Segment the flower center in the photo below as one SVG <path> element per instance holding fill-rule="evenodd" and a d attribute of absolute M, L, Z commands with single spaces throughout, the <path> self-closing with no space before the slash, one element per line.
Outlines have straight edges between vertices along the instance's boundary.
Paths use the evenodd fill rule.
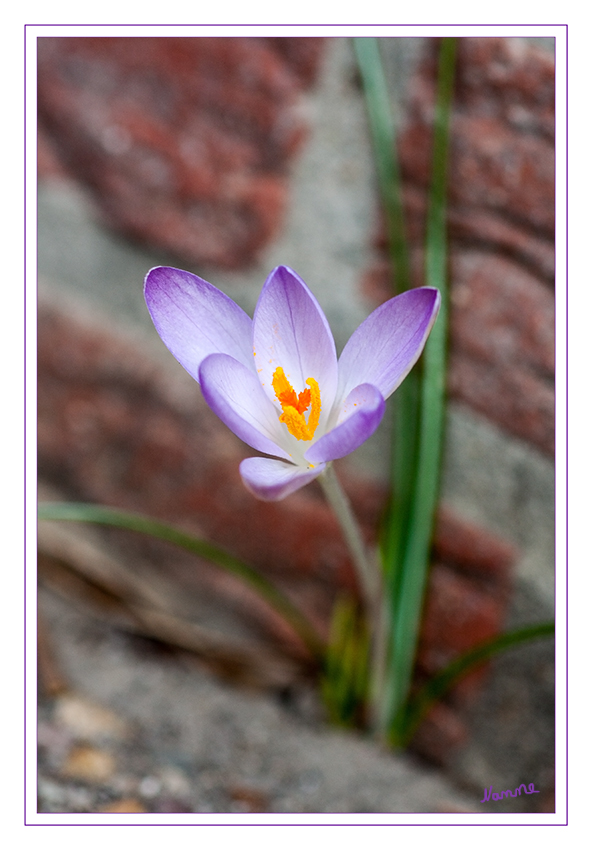
<path fill-rule="evenodd" d="M 272 383 L 276 396 L 282 407 L 282 413 L 278 419 L 287 426 L 288 430 L 297 440 L 311 441 L 318 425 L 321 408 L 321 401 L 319 385 L 315 379 L 309 377 L 305 383 L 309 386 L 297 395 L 285 375 L 282 367 L 277 367 L 273 374 Z M 308 421 L 304 419 L 304 414 L 310 406 Z"/>

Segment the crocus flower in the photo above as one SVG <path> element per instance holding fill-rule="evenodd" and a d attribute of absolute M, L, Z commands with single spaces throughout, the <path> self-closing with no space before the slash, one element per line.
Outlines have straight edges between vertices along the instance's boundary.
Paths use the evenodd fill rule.
<path fill-rule="evenodd" d="M 244 459 L 239 467 L 244 484 L 255 496 L 267 500 L 280 500 L 320 475 L 328 463 L 352 452 L 374 433 L 384 414 L 386 400 L 401 383 L 419 357 L 438 313 L 440 298 L 437 289 L 419 288 L 406 291 L 378 307 L 353 333 L 338 360 L 329 324 L 318 302 L 303 280 L 291 269 L 282 265 L 272 270 L 260 294 L 252 320 L 235 302 L 211 284 L 189 272 L 161 266 L 149 271 L 145 281 L 145 299 L 155 327 L 172 354 L 200 385 L 204 398 L 212 410 L 245 443 L 267 456 Z"/>

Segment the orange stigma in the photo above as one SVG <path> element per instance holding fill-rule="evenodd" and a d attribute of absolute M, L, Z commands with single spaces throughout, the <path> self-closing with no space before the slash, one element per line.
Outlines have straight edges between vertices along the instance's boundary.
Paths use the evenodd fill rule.
<path fill-rule="evenodd" d="M 305 383 L 309 386 L 297 395 L 285 375 L 282 367 L 277 367 L 273 374 L 272 383 L 276 396 L 282 407 L 282 413 L 278 419 L 287 426 L 288 430 L 296 439 L 307 441 L 312 440 L 319 421 L 321 406 L 320 390 L 317 381 L 313 378 L 308 378 Z M 310 406 L 308 421 L 304 419 L 304 414 Z"/>

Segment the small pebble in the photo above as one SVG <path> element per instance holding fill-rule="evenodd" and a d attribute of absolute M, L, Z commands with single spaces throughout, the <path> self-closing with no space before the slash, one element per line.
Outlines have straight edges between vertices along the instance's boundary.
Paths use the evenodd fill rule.
<path fill-rule="evenodd" d="M 191 784 L 185 773 L 179 769 L 171 766 L 166 766 L 160 771 L 160 775 L 163 787 L 169 793 L 175 796 L 182 796 L 189 795 L 191 790 Z"/>
<path fill-rule="evenodd" d="M 161 780 L 154 776 L 150 775 L 144 777 L 139 784 L 138 790 L 143 797 L 150 798 L 156 797 L 162 789 L 162 784 Z"/>
<path fill-rule="evenodd" d="M 54 713 L 55 721 L 70 730 L 72 734 L 79 738 L 90 741 L 95 741 L 105 738 L 118 740 L 124 738 L 127 732 L 126 724 L 113 712 L 76 694 L 65 694 L 56 701 Z"/>
<path fill-rule="evenodd" d="M 112 802 L 98 809 L 103 813 L 146 813 L 147 810 L 140 801 L 134 798 L 125 798 Z"/>
<path fill-rule="evenodd" d="M 61 770 L 62 774 L 68 777 L 96 783 L 106 782 L 115 772 L 115 758 L 109 753 L 90 746 L 81 745 L 73 748 L 67 758 Z"/>

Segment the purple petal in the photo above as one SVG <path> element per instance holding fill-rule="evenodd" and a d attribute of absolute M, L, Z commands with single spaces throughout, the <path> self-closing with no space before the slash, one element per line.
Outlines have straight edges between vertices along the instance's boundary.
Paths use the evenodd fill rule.
<path fill-rule="evenodd" d="M 304 486 L 318 476 L 325 468 L 325 464 L 321 464 L 311 469 L 268 458 L 252 457 L 242 461 L 239 468 L 243 482 L 248 490 L 257 498 L 268 501 L 274 501 L 282 499 Z"/>
<path fill-rule="evenodd" d="M 272 386 L 272 378 L 276 368 L 281 365 L 286 376 L 297 393 L 305 389 L 307 378 L 312 377 L 318 381 L 321 393 L 321 429 L 332 407 L 336 391 L 338 370 L 334 340 L 326 318 L 316 299 L 302 280 L 295 272 L 284 266 L 279 266 L 271 272 L 264 286 L 256 307 L 253 322 L 253 346 L 256 366 L 262 384 L 269 398 L 277 404 Z"/>
<path fill-rule="evenodd" d="M 242 440 L 256 450 L 289 459 L 289 455 L 278 443 L 282 438 L 281 426 L 276 409 L 264 393 L 254 371 L 226 354 L 212 354 L 203 360 L 199 370 L 199 378 L 204 398 L 215 414 Z"/>
<path fill-rule="evenodd" d="M 325 462 L 343 457 L 356 449 L 375 432 L 384 414 L 385 408 L 385 402 L 383 396 L 377 388 L 369 384 L 362 384 L 351 391 L 347 397 L 341 409 L 336 427 L 320 438 L 305 454 L 305 459 L 314 463 Z"/>
<path fill-rule="evenodd" d="M 369 383 L 378 388 L 385 399 L 389 397 L 404 379 L 420 356 L 429 333 L 436 319 L 440 305 L 440 296 L 437 289 L 424 287 L 407 291 L 391 299 L 376 309 L 357 329 L 346 344 L 339 360 L 339 381 L 338 398 L 343 398 L 355 387 L 362 383 Z"/>
<path fill-rule="evenodd" d="M 201 278 L 188 272 L 168 267 L 158 267 L 151 270 L 146 277 L 144 291 L 146 303 L 155 326 L 162 340 L 182 366 L 197 380 L 200 363 L 207 356 L 214 353 L 225 353 L 253 369 L 252 339 L 252 322 L 248 315 L 225 294 Z"/>

